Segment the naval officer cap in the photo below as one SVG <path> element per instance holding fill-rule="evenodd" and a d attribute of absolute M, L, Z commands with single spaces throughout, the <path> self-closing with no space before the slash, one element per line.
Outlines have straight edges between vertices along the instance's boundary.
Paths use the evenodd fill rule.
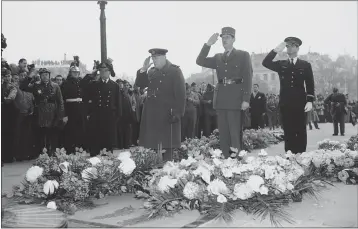
<path fill-rule="evenodd" d="M 288 37 L 283 41 L 285 42 L 292 45 L 298 46 L 298 47 L 302 45 L 302 42 L 299 38 L 295 37 Z"/>
<path fill-rule="evenodd" d="M 156 56 L 167 55 L 165 54 L 169 51 L 168 50 L 159 48 L 152 48 L 154 49 L 150 49 L 149 52 L 150 53 L 152 57 Z"/>
<path fill-rule="evenodd" d="M 226 27 L 222 28 L 222 34 L 221 32 L 220 37 L 222 37 L 224 35 L 232 35 L 230 36 L 235 37 L 235 29 L 231 27 Z"/>

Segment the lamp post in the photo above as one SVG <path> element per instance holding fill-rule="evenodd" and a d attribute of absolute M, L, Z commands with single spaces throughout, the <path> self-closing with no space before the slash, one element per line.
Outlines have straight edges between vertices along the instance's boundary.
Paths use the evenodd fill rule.
<path fill-rule="evenodd" d="M 107 52 L 106 35 L 106 22 L 105 11 L 105 7 L 107 3 L 107 1 L 103 0 L 101 0 L 97 2 L 100 6 L 101 13 L 100 16 L 100 27 L 101 45 L 101 62 L 105 62 L 107 59 Z"/>

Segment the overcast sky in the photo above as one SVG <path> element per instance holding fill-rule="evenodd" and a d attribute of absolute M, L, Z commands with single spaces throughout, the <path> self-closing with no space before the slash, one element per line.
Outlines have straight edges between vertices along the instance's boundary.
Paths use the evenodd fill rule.
<path fill-rule="evenodd" d="M 149 56 L 148 49 L 155 47 L 165 48 L 169 50 L 167 57 L 173 63 L 181 66 L 185 77 L 189 77 L 191 73 L 200 72 L 202 68 L 196 65 L 195 60 L 203 45 L 213 33 L 218 32 L 225 26 L 233 26 L 236 30 L 236 40 L 235 47 L 250 52 L 264 52 L 276 47 L 286 36 L 296 36 L 302 39 L 301 53 L 307 53 L 309 49 L 313 51 L 328 54 L 334 58 L 339 54 L 346 53 L 357 57 L 357 1 L 343 2 L 338 1 L 323 2 L 299 2 L 295 1 L 265 2 L 254 1 L 250 2 L 237 1 L 223 2 L 219 1 L 181 2 L 140 2 L 109 1 L 106 7 L 107 29 L 107 42 L 108 56 L 111 57 L 117 74 L 124 72 L 135 77 L 136 70 L 141 67 L 145 58 Z M 69 1 L 63 2 L 54 1 L 24 2 L 17 2 L 2 1 L 2 32 L 7 39 L 8 48 L 2 53 L 9 63 L 17 62 L 22 56 L 30 61 L 40 58 L 44 60 L 62 60 L 65 52 L 71 60 L 73 55 L 79 55 L 81 61 L 91 68 L 95 59 L 100 61 L 100 9 L 96 1 L 78 2 Z M 209 55 L 223 51 L 220 39 L 213 47 Z"/>

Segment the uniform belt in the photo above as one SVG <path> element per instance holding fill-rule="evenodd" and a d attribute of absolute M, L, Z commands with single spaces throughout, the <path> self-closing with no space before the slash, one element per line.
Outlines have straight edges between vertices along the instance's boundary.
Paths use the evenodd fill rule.
<path fill-rule="evenodd" d="M 237 78 L 239 79 L 224 79 L 218 80 L 218 83 L 221 84 L 239 84 L 243 83 L 243 79 L 241 78 Z"/>
<path fill-rule="evenodd" d="M 73 98 L 71 99 L 66 99 L 66 102 L 82 102 L 82 98 Z"/>

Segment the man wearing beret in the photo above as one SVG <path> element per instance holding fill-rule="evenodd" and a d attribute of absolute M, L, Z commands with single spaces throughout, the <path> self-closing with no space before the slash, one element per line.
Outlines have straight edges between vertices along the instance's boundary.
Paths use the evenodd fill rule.
<path fill-rule="evenodd" d="M 248 52 L 240 50 L 236 50 L 233 46 L 235 39 L 235 29 L 228 27 L 224 27 L 220 36 L 222 38 L 222 42 L 225 52 L 216 54 L 214 57 L 207 57 L 211 46 L 217 41 L 219 34 L 217 33 L 213 34 L 208 41 L 203 47 L 196 61 L 197 64 L 203 67 L 214 69 L 216 69 L 218 81 L 218 85 L 214 88 L 213 108 L 217 110 L 220 141 L 221 149 L 226 158 L 231 156 L 230 147 L 234 148 L 238 150 L 242 150 L 242 133 L 243 135 L 242 111 L 247 109 L 249 106 L 251 91 L 252 77 L 253 71 L 250 56 Z"/>
<path fill-rule="evenodd" d="M 282 123 L 284 131 L 285 145 L 285 151 L 291 150 L 292 153 L 301 153 L 306 151 L 307 142 L 306 113 L 312 109 L 312 103 L 315 97 L 314 94 L 314 79 L 311 64 L 306 61 L 297 58 L 297 54 L 302 43 L 302 41 L 295 37 L 288 37 L 279 45 L 266 56 L 262 63 L 267 68 L 278 73 L 280 80 L 280 97 L 279 106 Z M 278 52 L 282 52 L 287 47 L 288 60 L 273 61 Z"/>
<path fill-rule="evenodd" d="M 115 144 L 116 132 L 116 124 L 122 115 L 122 111 L 121 96 L 118 84 L 109 79 L 111 72 L 110 68 L 107 63 L 101 63 L 98 68 L 100 73 L 100 78 L 98 81 L 94 81 L 88 94 L 88 98 L 86 100 L 91 109 L 88 109 L 87 117 L 89 121 L 89 125 L 91 126 L 91 156 L 97 155 L 101 150 L 105 148 L 111 152 Z"/>
<path fill-rule="evenodd" d="M 152 56 L 145 59 L 142 69 L 137 71 L 137 75 L 135 85 L 142 89 L 148 87 L 147 93 L 147 97 L 144 103 L 140 127 L 139 141 L 139 145 L 147 148 L 156 149 L 162 149 L 166 151 L 163 155 L 163 162 L 172 160 L 172 148 L 180 148 L 181 140 L 181 118 L 184 114 L 185 110 L 185 102 L 186 98 L 185 83 L 181 69 L 177 66 L 171 63 L 166 57 L 167 50 L 163 49 L 152 49 L 148 51 Z M 155 66 L 148 70 L 150 66 L 150 59 L 151 57 Z"/>

